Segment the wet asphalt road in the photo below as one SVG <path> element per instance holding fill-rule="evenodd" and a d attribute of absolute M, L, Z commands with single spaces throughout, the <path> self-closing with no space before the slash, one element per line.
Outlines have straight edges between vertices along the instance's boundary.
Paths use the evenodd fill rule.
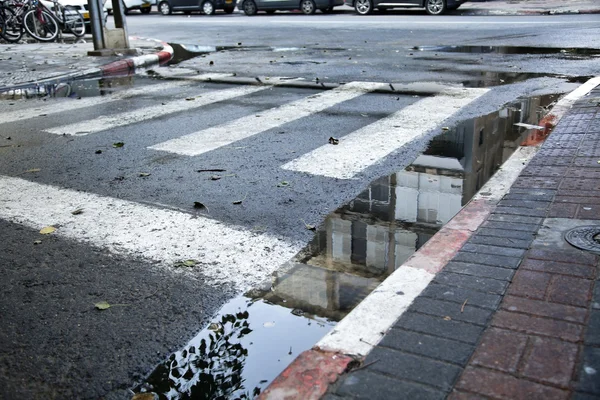
<path fill-rule="evenodd" d="M 263 111 L 321 92 L 313 89 L 274 88 L 185 113 L 169 113 L 149 120 L 80 137 L 55 135 L 43 132 L 47 128 L 158 105 L 236 86 L 193 82 L 185 86 L 56 115 L 39 116 L 35 108 L 48 102 L 1 100 L 0 113 L 21 108 L 38 117 L 0 125 L 0 175 L 189 214 L 190 218 L 200 216 L 258 234 L 270 234 L 296 246 L 311 240 L 312 234 L 303 223 L 319 224 L 327 214 L 356 196 L 374 179 L 407 166 L 439 130 L 432 131 L 347 181 L 282 170 L 279 166 L 326 143 L 329 136 L 342 136 L 421 100 L 410 95 L 366 94 L 313 115 L 196 157 L 150 151 L 147 146 L 252 114 L 259 120 Z M 0 305 L 3 326 L 0 330 L 0 393 L 2 398 L 129 398 L 127 389 L 201 329 L 221 305 L 240 291 L 229 285 L 215 282 L 197 270 L 182 272 L 140 255 L 114 254 L 101 246 L 58 235 L 42 237 L 31 224 L 17 220 L 0 220 L 0 261 L 2 301 Z M 548 73 L 570 77 L 600 74 L 597 59 L 564 53 L 544 54 L 451 53 L 433 50 L 417 51 L 412 46 L 471 45 L 562 47 L 600 47 L 600 34 L 596 16 L 486 18 L 452 16 L 437 18 L 395 12 L 388 16 L 357 17 L 350 14 L 304 16 L 286 15 L 247 17 L 241 15 L 191 16 L 129 15 L 129 34 L 200 45 L 295 47 L 278 53 L 270 50 L 225 51 L 183 62 L 170 70 L 236 73 L 241 76 L 291 76 L 335 82 L 360 81 L 391 82 L 439 81 L 449 84 L 471 81 L 470 87 L 502 83 L 446 121 L 445 125 L 493 111 L 520 96 L 570 91 L 576 85 L 561 77 L 541 77 Z M 212 180 L 209 174 L 196 171 L 210 168 L 224 168 L 222 179 Z M 103 311 L 95 310 L 94 303 L 105 300 L 113 304 L 127 304 Z M 154 85 L 160 82 L 134 77 L 132 86 Z M 208 209 L 193 209 L 194 201 L 202 202 Z M 496 75 L 489 71 L 513 74 Z"/>

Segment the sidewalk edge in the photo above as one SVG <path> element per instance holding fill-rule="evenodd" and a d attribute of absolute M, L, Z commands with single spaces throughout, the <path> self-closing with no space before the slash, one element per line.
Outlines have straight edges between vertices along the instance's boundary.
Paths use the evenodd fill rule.
<path fill-rule="evenodd" d="M 480 190 L 469 203 L 422 247 L 383 282 L 311 349 L 300 354 L 266 389 L 259 397 L 259 400 L 270 400 L 288 398 L 319 399 L 326 393 L 321 384 L 326 381 L 331 386 L 348 368 L 341 370 L 334 364 L 315 368 L 324 357 L 350 359 L 356 362 L 361 362 L 426 286 L 490 215 L 498 203 L 533 157 L 539 147 L 520 147 L 502 167 L 502 173 L 495 174 Z M 587 94 L 600 83 L 600 76 L 591 79 L 572 92 L 561 98 L 543 120 L 544 126 L 550 130 L 556 126 L 560 120 L 576 101 Z M 308 375 L 311 379 L 299 379 Z M 352 363 L 348 362 L 345 367 L 351 367 Z M 499 186 L 501 190 L 493 190 Z M 312 384 L 319 381 L 319 385 Z"/>

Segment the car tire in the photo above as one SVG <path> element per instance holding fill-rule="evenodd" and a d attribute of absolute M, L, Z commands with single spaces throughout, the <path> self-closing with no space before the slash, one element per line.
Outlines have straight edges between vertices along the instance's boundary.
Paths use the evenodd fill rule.
<path fill-rule="evenodd" d="M 215 7 L 212 1 L 208 0 L 201 3 L 201 9 L 203 14 L 207 15 L 211 15 L 215 14 Z"/>
<path fill-rule="evenodd" d="M 235 6 L 231 7 L 226 7 L 224 8 L 224 12 L 227 14 L 232 14 L 234 12 L 235 8 Z"/>
<path fill-rule="evenodd" d="M 245 0 L 242 5 L 242 8 L 244 12 L 247 16 L 251 16 L 256 14 L 257 12 L 257 8 L 256 3 L 252 0 Z"/>
<path fill-rule="evenodd" d="M 367 15 L 372 13 L 373 9 L 373 1 L 371 0 L 355 0 L 354 7 L 356 12 L 361 15 Z"/>
<path fill-rule="evenodd" d="M 159 12 L 163 15 L 171 15 L 172 13 L 172 9 L 170 5 L 167 1 L 163 1 L 158 4 L 158 8 Z"/>
<path fill-rule="evenodd" d="M 300 8 L 302 12 L 306 15 L 311 15 L 315 13 L 316 11 L 316 5 L 313 0 L 302 0 L 300 3 Z"/>
<path fill-rule="evenodd" d="M 140 12 L 143 14 L 150 14 L 151 10 L 151 7 L 143 7 L 145 8 L 140 8 Z"/>
<path fill-rule="evenodd" d="M 445 13 L 446 11 L 446 0 L 425 0 L 425 4 L 426 12 L 430 15 L 441 15 Z"/>

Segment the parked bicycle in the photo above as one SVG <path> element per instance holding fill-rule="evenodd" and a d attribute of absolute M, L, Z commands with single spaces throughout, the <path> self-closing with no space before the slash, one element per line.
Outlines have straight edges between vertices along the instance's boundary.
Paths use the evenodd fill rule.
<path fill-rule="evenodd" d="M 8 0 L 10 1 L 0 2 L 0 15 L 3 21 L 3 25 L 0 34 L 5 41 L 12 42 L 17 42 L 21 39 L 23 32 L 23 25 L 22 23 L 24 14 L 28 11 L 31 5 L 30 0 Z"/>
<path fill-rule="evenodd" d="M 76 8 L 68 6 L 63 6 L 56 0 L 52 0 L 53 5 L 51 10 L 46 6 L 42 0 L 31 0 L 33 8 L 26 12 L 23 18 L 23 26 L 26 32 L 32 37 L 43 42 L 48 42 L 53 40 L 58 36 L 59 30 L 66 33 L 71 33 L 77 37 L 82 37 L 85 33 L 85 25 L 83 17 Z"/>

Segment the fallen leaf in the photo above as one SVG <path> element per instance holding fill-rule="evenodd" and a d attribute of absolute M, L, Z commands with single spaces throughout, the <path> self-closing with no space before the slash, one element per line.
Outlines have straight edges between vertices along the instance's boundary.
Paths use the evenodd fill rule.
<path fill-rule="evenodd" d="M 41 244 L 43 242 L 40 240 L 36 240 L 32 243 L 35 245 Z"/>
<path fill-rule="evenodd" d="M 71 212 L 72 215 L 79 215 L 83 213 L 83 208 L 79 208 Z"/>
<path fill-rule="evenodd" d="M 198 261 L 193 259 L 187 259 L 189 260 L 179 261 L 174 264 L 174 267 L 186 267 L 190 268 L 196 266 L 198 263 Z"/>
<path fill-rule="evenodd" d="M 124 146 L 124 142 L 116 142 L 111 145 L 115 148 L 120 148 Z"/>
<path fill-rule="evenodd" d="M 139 177 L 147 177 L 151 175 L 150 173 L 145 173 L 141 172 L 143 173 L 139 173 Z"/>
<path fill-rule="evenodd" d="M 199 209 L 205 209 L 207 208 L 203 203 L 199 202 L 194 202 L 194 208 Z"/>
<path fill-rule="evenodd" d="M 215 168 L 213 169 L 201 169 L 195 171 L 197 172 L 224 172 L 227 170 L 219 168 Z"/>
<path fill-rule="evenodd" d="M 443 132 L 444 131 L 447 131 L 451 129 L 448 127 L 442 127 Z"/>
<path fill-rule="evenodd" d="M 443 319 L 447 321 L 450 321 L 451 319 L 451 317 L 447 316 L 446 315 Z"/>
<path fill-rule="evenodd" d="M 221 179 L 221 176 L 216 175 L 212 175 L 210 178 L 210 180 L 217 180 Z"/>
<path fill-rule="evenodd" d="M 38 168 L 32 168 L 34 169 L 30 169 L 23 172 L 24 173 L 32 173 L 39 172 L 42 170 Z"/>
<path fill-rule="evenodd" d="M 222 331 L 223 327 L 220 323 L 216 322 L 218 323 L 213 323 L 209 324 L 208 329 L 209 330 L 214 331 L 212 332 L 217 332 Z"/>
<path fill-rule="evenodd" d="M 339 139 L 332 137 L 330 137 L 328 141 L 330 144 L 337 145 L 339 144 Z"/>
<path fill-rule="evenodd" d="M 233 201 L 232 204 L 237 205 L 242 204 L 242 200 L 236 200 L 238 201 Z"/>
<path fill-rule="evenodd" d="M 102 152 L 102 150 L 97 150 L 96 149 L 95 154 L 101 154 Z"/>
<path fill-rule="evenodd" d="M 278 182 L 277 187 L 285 187 L 289 186 L 289 182 L 285 181 L 283 181 L 279 183 Z"/>
<path fill-rule="evenodd" d="M 195 99 L 195 97 L 189 97 L 184 99 L 187 101 L 194 101 Z"/>
<path fill-rule="evenodd" d="M 94 304 L 95 308 L 96 308 L 99 310 L 105 310 L 111 307 L 111 306 L 108 302 L 104 301 L 100 302 Z"/>
<path fill-rule="evenodd" d="M 45 227 L 38 232 L 41 234 L 48 234 L 52 233 L 56 231 L 56 228 L 52 226 L 48 226 L 46 227 Z"/>
<path fill-rule="evenodd" d="M 313 231 L 316 230 L 316 226 L 309 224 L 308 224 L 303 220 L 301 218 L 301 220 L 304 224 L 306 229 Z"/>

